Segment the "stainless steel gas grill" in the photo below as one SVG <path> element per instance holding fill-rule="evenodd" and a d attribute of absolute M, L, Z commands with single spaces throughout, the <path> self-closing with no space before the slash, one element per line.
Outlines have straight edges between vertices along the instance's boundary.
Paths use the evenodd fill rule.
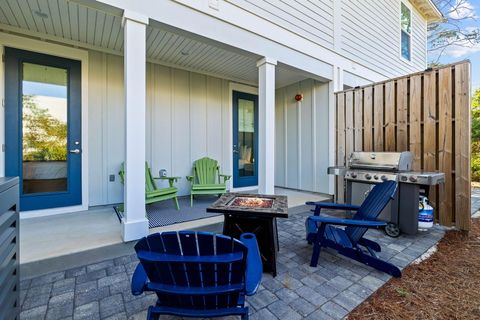
<path fill-rule="evenodd" d="M 418 172 L 412 171 L 413 156 L 411 152 L 353 152 L 350 156 L 347 162 L 347 167 L 332 167 L 328 168 L 328 173 L 336 175 L 344 176 L 346 183 L 346 202 L 352 204 L 361 204 L 374 184 L 384 181 L 391 180 L 399 182 L 399 187 L 396 197 L 389 206 L 385 209 L 379 218 L 389 222 L 385 230 L 386 233 L 391 236 L 398 236 L 402 232 L 409 234 L 415 234 L 418 229 L 418 205 L 420 190 L 421 188 L 428 198 L 428 186 L 444 183 L 445 177 L 444 173 L 434 172 Z"/>

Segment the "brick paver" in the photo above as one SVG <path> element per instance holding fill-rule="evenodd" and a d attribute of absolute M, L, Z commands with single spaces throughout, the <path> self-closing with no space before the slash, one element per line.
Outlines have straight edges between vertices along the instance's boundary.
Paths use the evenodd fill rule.
<path fill-rule="evenodd" d="M 259 290 L 256 295 L 247 298 L 251 319 L 333 319 L 341 319 L 387 281 L 390 276 L 341 256 L 330 250 L 322 250 L 318 267 L 314 268 L 309 266 L 312 247 L 305 242 L 304 222 L 309 213 L 295 214 L 288 219 L 278 219 L 280 249 L 277 265 L 279 275 L 275 278 L 266 273 Z M 21 281 L 21 319 L 116 319 L 133 320 L 146 318 L 146 309 L 155 302 L 156 297 L 152 293 L 136 297 L 130 294 L 130 280 L 137 263 L 135 254 L 125 256 Z M 395 239 L 387 237 L 381 231 L 369 230 L 366 236 L 381 243 L 382 247 L 381 257 L 390 260 L 402 268 L 410 263 L 439 241 L 444 232 L 440 227 L 436 227 L 415 236 L 401 236 Z"/>

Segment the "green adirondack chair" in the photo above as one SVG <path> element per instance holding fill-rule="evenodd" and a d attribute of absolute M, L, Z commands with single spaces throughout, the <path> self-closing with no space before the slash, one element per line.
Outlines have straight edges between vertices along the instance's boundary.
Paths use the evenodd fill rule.
<path fill-rule="evenodd" d="M 220 195 L 226 193 L 226 182 L 232 177 L 229 175 L 220 174 L 220 168 L 217 161 L 208 157 L 204 157 L 195 161 L 192 170 L 192 175 L 186 177 L 191 183 L 191 206 L 193 206 L 193 195 L 206 195 L 215 194 Z"/>
<path fill-rule="evenodd" d="M 178 189 L 174 185 L 175 181 L 176 183 L 180 177 L 153 177 L 150 169 L 147 162 L 145 165 L 145 203 L 148 204 L 154 203 L 170 199 L 173 199 L 177 210 L 179 210 L 179 205 L 178 201 L 177 196 Z M 158 188 L 156 184 L 155 180 L 168 180 L 169 184 L 169 187 L 162 188 Z M 125 174 L 124 169 L 124 164 L 122 163 L 119 173 L 120 178 L 122 183 L 124 183 Z"/>

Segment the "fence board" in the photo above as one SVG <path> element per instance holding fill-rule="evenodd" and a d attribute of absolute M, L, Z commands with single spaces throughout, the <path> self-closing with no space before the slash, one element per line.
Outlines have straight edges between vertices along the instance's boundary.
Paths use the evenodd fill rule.
<path fill-rule="evenodd" d="M 414 170 L 420 170 L 445 172 L 446 184 L 431 188 L 429 196 L 435 209 L 437 221 L 444 225 L 455 225 L 462 230 L 469 230 L 471 222 L 470 211 L 470 129 L 471 125 L 470 112 L 470 63 L 466 61 L 425 72 L 422 72 L 387 81 L 337 93 L 337 165 L 345 165 L 345 159 L 351 149 L 362 151 L 411 151 L 414 156 Z M 344 190 L 343 179 L 338 179 L 337 184 L 337 199 L 344 201 Z"/>
<path fill-rule="evenodd" d="M 345 95 L 342 93 L 337 95 L 337 166 L 345 166 Z M 338 203 L 344 203 L 344 181 L 342 177 L 337 177 L 337 195 L 336 199 Z"/>
<path fill-rule="evenodd" d="M 439 153 L 439 169 L 441 172 L 445 172 L 445 184 L 440 186 L 439 191 L 439 219 L 441 224 L 446 225 L 451 225 L 453 221 L 451 215 L 452 205 L 451 201 L 452 195 L 452 116 L 452 97 L 451 74 L 451 68 L 439 69 Z"/>
<path fill-rule="evenodd" d="M 385 151 L 395 151 L 396 140 L 395 137 L 395 125 L 396 127 L 395 118 L 395 108 L 390 108 L 386 106 L 395 106 L 395 82 L 387 82 L 385 85 Z"/>
<path fill-rule="evenodd" d="M 374 86 L 374 104 L 373 108 L 374 118 L 373 122 L 374 124 L 373 130 L 374 132 L 373 137 L 374 151 L 383 151 L 384 147 L 384 137 L 383 128 L 384 120 L 383 122 L 384 111 L 383 113 L 384 106 L 383 95 L 384 97 L 383 90 L 383 84 L 379 84 Z"/>
<path fill-rule="evenodd" d="M 429 141 L 429 143 L 423 143 L 423 171 L 433 171 L 437 170 L 437 138 L 436 129 L 437 123 L 436 100 L 436 71 L 424 73 L 424 113 L 423 120 L 424 124 L 423 137 L 423 141 Z M 433 207 L 437 208 L 437 197 L 438 187 L 430 187 L 429 199 Z M 438 219 L 438 210 L 435 211 L 436 218 Z"/>
<path fill-rule="evenodd" d="M 354 98 L 354 107 L 355 111 L 354 116 L 354 150 L 359 151 L 363 150 L 363 96 L 363 92 L 360 90 L 355 91 Z"/>
<path fill-rule="evenodd" d="M 411 151 L 413 155 L 413 161 L 412 168 L 417 171 L 421 169 L 421 129 L 420 125 L 421 117 L 421 97 L 422 89 L 421 80 L 421 75 L 416 75 L 411 77 L 410 82 L 410 102 L 409 137 L 409 151 Z"/>
<path fill-rule="evenodd" d="M 407 128 L 408 106 L 408 102 L 407 98 L 408 90 L 407 86 L 408 84 L 408 78 L 402 78 L 397 81 L 397 144 L 396 151 L 403 151 L 407 150 L 407 143 L 408 137 Z"/>
<path fill-rule="evenodd" d="M 470 128 L 470 104 L 469 93 L 470 89 L 469 82 L 469 69 L 467 64 L 455 66 L 455 135 L 458 135 L 458 140 L 455 144 L 455 212 L 471 212 L 470 191 L 470 186 L 471 172 L 469 164 L 471 148 L 470 145 L 470 130 L 461 130 L 461 128 Z M 470 218 L 464 215 L 456 216 L 456 226 L 461 229 L 467 228 L 470 222 Z"/>
<path fill-rule="evenodd" d="M 373 151 L 373 145 L 372 130 L 373 124 L 372 120 L 373 114 L 372 87 L 365 87 L 364 90 L 364 134 L 363 138 L 364 142 L 364 151 Z"/>

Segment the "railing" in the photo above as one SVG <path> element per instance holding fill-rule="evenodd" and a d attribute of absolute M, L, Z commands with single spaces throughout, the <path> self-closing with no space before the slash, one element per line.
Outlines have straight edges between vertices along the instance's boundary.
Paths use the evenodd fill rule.
<path fill-rule="evenodd" d="M 471 216 L 470 209 L 471 204 L 470 183 L 470 131 L 471 125 L 470 108 L 471 96 L 470 73 L 470 61 L 463 61 L 454 64 L 362 87 L 336 93 L 336 147 L 336 165 L 345 165 L 345 158 L 353 151 L 411 151 L 414 156 L 413 169 L 417 170 L 445 172 L 446 178 L 445 184 L 431 188 L 430 198 L 436 213 L 436 219 L 440 224 L 466 230 L 470 229 Z M 338 202 L 344 202 L 344 183 L 342 178 L 338 178 L 335 186 Z"/>

